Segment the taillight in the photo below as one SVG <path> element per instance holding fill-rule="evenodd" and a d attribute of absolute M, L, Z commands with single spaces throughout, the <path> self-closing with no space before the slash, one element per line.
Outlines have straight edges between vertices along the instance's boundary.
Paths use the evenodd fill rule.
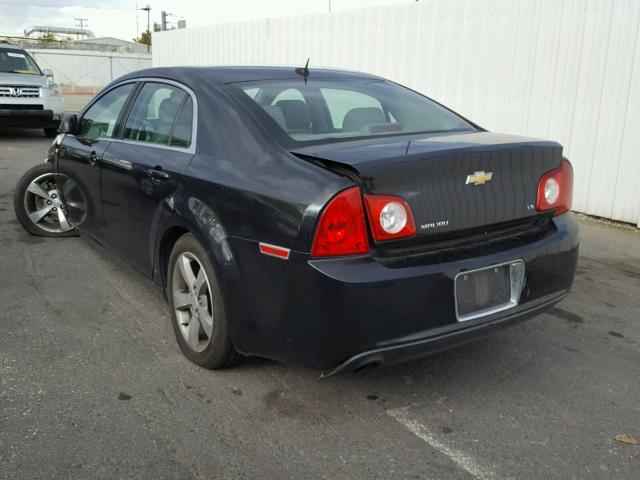
<path fill-rule="evenodd" d="M 537 211 L 543 211 L 554 210 L 553 215 L 556 216 L 571 210 L 573 187 L 573 170 L 571 165 L 567 160 L 563 159 L 560 168 L 550 171 L 543 175 L 539 182 L 537 195 L 536 208 Z"/>
<path fill-rule="evenodd" d="M 322 214 L 316 231 L 312 249 L 312 256 L 334 256 L 363 254 L 369 252 L 369 247 L 363 206 L 359 187 L 353 187 L 339 193 L 329 203 Z"/>
<path fill-rule="evenodd" d="M 414 235 L 416 231 L 415 223 L 410 206 L 403 198 L 397 196 L 383 195 L 366 195 L 365 200 L 370 224 L 373 237 L 377 241 L 382 241 L 409 237 Z"/>

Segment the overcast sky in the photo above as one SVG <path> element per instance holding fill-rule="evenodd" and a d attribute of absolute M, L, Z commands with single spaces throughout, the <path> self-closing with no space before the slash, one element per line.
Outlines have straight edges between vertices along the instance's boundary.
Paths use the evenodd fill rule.
<path fill-rule="evenodd" d="M 136 6 L 139 8 L 149 3 L 152 8 L 151 21 L 160 22 L 160 12 L 164 10 L 187 20 L 187 26 L 196 26 L 224 22 L 297 15 L 307 13 L 328 12 L 330 3 L 332 11 L 355 8 L 372 5 L 407 3 L 414 0 L 210 0 L 206 1 L 186 0 L 158 0 L 146 2 L 142 0 L 0 0 L 0 35 L 22 36 L 24 29 L 32 25 L 73 27 L 78 25 L 74 17 L 88 18 L 88 27 L 98 36 L 111 36 L 129 40 L 146 28 L 146 12 L 139 11 L 136 23 Z"/>

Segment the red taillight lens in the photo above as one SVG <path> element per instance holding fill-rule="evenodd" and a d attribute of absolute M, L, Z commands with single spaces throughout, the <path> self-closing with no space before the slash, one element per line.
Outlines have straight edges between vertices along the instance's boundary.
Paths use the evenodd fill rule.
<path fill-rule="evenodd" d="M 367 253 L 369 249 L 363 204 L 359 187 L 353 187 L 341 192 L 330 201 L 321 216 L 316 232 L 312 249 L 312 256 L 335 256 L 361 254 Z"/>
<path fill-rule="evenodd" d="M 411 209 L 408 203 L 402 198 L 397 196 L 383 195 L 365 195 L 365 201 L 366 205 L 373 237 L 377 241 L 382 241 L 409 237 L 415 234 L 416 230 L 415 224 Z"/>
<path fill-rule="evenodd" d="M 571 210 L 573 187 L 573 170 L 571 165 L 567 160 L 563 159 L 560 168 L 547 172 L 539 181 L 536 205 L 536 211 L 543 211 L 554 210 L 554 217 Z"/>

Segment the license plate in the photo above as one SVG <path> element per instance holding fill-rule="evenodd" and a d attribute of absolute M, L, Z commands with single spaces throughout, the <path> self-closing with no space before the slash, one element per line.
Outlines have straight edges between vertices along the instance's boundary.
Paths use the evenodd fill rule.
<path fill-rule="evenodd" d="M 480 269 L 462 272 L 455 277 L 454 287 L 455 291 L 456 311 L 458 321 L 466 321 L 499 312 L 516 306 L 519 301 L 523 285 L 525 268 L 522 259 L 510 262 L 491 266 Z"/>

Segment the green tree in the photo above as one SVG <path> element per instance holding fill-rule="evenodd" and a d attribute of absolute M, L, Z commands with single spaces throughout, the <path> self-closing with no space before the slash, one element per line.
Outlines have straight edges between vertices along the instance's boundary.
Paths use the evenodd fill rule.
<path fill-rule="evenodd" d="M 139 37 L 138 38 L 134 38 L 133 41 L 137 43 L 142 44 L 149 46 L 151 46 L 151 35 L 149 31 L 143 31 Z M 154 21 L 153 26 L 153 32 L 159 32 L 161 29 L 161 25 Z"/>
<path fill-rule="evenodd" d="M 138 38 L 134 38 L 133 41 L 137 43 L 142 44 L 149 46 L 151 45 L 151 36 L 149 32 L 144 30 Z"/>

